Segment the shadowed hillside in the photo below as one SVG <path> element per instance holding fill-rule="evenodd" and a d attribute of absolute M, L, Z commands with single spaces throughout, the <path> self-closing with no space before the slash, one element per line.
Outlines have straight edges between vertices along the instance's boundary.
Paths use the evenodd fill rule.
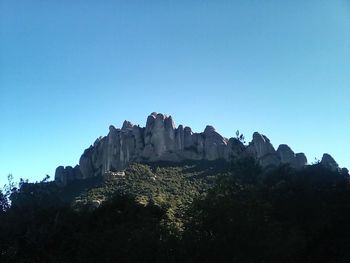
<path fill-rule="evenodd" d="M 202 162 L 133 164 L 122 174 L 113 174 L 76 181 L 62 188 L 52 182 L 28 183 L 22 182 L 18 189 L 14 188 L 10 197 L 12 204 L 8 207 L 5 193 L 1 199 L 2 208 L 0 216 L 0 262 L 185 262 L 346 262 L 350 260 L 350 229 L 348 223 L 350 219 L 350 191 L 349 174 L 345 171 L 334 171 L 319 164 L 296 170 L 287 165 L 266 169 L 262 168 L 254 159 L 243 159 L 235 162 Z"/>

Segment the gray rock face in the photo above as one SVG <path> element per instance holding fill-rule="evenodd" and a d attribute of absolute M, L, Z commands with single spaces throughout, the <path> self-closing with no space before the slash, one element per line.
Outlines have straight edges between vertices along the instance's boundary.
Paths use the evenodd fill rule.
<path fill-rule="evenodd" d="M 65 168 L 62 166 L 60 166 L 56 168 L 55 175 L 55 181 L 61 184 L 65 184 L 67 183 L 67 179 L 65 173 Z"/>
<path fill-rule="evenodd" d="M 253 149 L 254 153 L 258 159 L 266 155 L 271 154 L 275 154 L 275 150 L 270 141 L 266 136 L 261 134 L 257 132 L 256 131 L 253 135 L 253 139 L 250 145 Z"/>
<path fill-rule="evenodd" d="M 293 167 L 298 169 L 306 165 L 307 164 L 307 160 L 305 154 L 301 153 L 299 153 L 295 154 L 288 145 L 284 144 L 282 144 L 278 147 L 277 152 L 277 154 L 279 157 L 282 164 L 288 164 Z"/>
<path fill-rule="evenodd" d="M 275 153 L 269 153 L 259 158 L 258 160 L 261 166 L 266 167 L 275 167 L 281 164 L 280 160 L 277 154 Z"/>
<path fill-rule="evenodd" d="M 249 144 L 247 148 L 248 153 L 254 157 L 259 161 L 262 166 L 277 166 L 280 164 L 280 160 L 274 148 L 267 137 L 257 132 L 256 131 L 253 135 L 253 140 Z"/>
<path fill-rule="evenodd" d="M 223 159 L 227 161 L 246 156 L 251 156 L 255 158 L 264 166 L 276 166 L 282 163 L 290 163 L 294 168 L 303 167 L 306 163 L 306 158 L 304 154 L 296 154 L 286 145 L 281 145 L 276 152 L 268 137 L 256 132 L 253 135 L 253 140 L 246 146 L 236 138 L 227 139 L 223 137 L 217 132 L 213 126 L 207 126 L 203 132 L 199 133 L 194 133 L 190 127 L 184 127 L 180 125 L 176 128 L 175 124 L 171 116 L 153 112 L 148 117 L 146 123 L 146 127 L 143 128 L 125 120 L 120 130 L 111 125 L 107 136 L 98 138 L 91 147 L 85 150 L 80 159 L 79 165 L 74 168 L 70 167 L 65 168 L 61 166 L 56 169 L 55 180 L 61 184 L 65 184 L 72 180 L 86 178 L 112 172 L 121 171 L 127 167 L 130 162 L 135 162 L 146 161 L 150 162 L 157 161 L 168 161 L 177 162 L 185 160 L 212 160 Z"/>
<path fill-rule="evenodd" d="M 297 168 L 301 168 L 305 166 L 306 164 L 307 166 L 307 159 L 304 153 L 297 153 L 295 156 L 295 160 L 296 166 Z"/>
<path fill-rule="evenodd" d="M 230 138 L 227 143 L 227 147 L 225 147 L 224 158 L 226 160 L 230 160 L 236 158 L 237 158 L 242 155 L 246 148 L 242 142 L 235 138 Z"/>
<path fill-rule="evenodd" d="M 330 154 L 325 153 L 323 156 L 321 161 L 321 165 L 332 170 L 333 171 L 339 171 L 339 166 L 338 164 Z"/>
<path fill-rule="evenodd" d="M 212 126 L 206 126 L 206 127 L 202 136 L 203 142 L 202 141 L 203 146 L 202 150 L 204 159 L 209 160 L 214 160 L 222 158 L 224 158 L 225 154 L 225 149 L 227 145 L 227 141 L 220 134 L 216 132 L 215 128 Z"/>
<path fill-rule="evenodd" d="M 78 165 L 74 167 L 74 168 L 70 166 L 65 166 L 67 167 L 60 166 L 56 168 L 55 175 L 55 181 L 60 184 L 62 185 L 66 185 L 69 182 L 78 179 L 83 179 L 82 176 L 82 174 L 80 170 L 80 168 Z"/>
<path fill-rule="evenodd" d="M 341 173 L 344 177 L 345 176 L 349 178 L 349 170 L 348 169 L 344 167 L 345 168 L 341 168 Z"/>
<path fill-rule="evenodd" d="M 122 130 L 132 129 L 134 125 L 129 121 L 125 120 L 122 126 Z"/>
<path fill-rule="evenodd" d="M 278 156 L 280 157 L 281 163 L 289 163 L 293 162 L 295 158 L 295 154 L 288 145 L 284 144 L 282 144 L 278 147 L 277 152 Z"/>

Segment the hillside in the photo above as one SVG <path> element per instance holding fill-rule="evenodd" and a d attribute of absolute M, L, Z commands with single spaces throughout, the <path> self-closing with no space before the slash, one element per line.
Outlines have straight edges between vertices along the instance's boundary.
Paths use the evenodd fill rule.
<path fill-rule="evenodd" d="M 294 153 L 288 145 L 282 144 L 276 150 L 266 136 L 256 132 L 247 145 L 242 134 L 237 133 L 235 138 L 225 139 L 210 125 L 201 133 L 193 133 L 189 127 L 176 127 L 171 116 L 153 113 L 147 119 L 146 127 L 142 128 L 125 121 L 121 130 L 111 127 L 108 135 L 100 138 L 83 153 L 76 167 L 57 167 L 54 182 L 45 178 L 42 182 L 30 183 L 26 180 L 21 180 L 18 185 L 10 181 L 7 187 L 0 194 L 0 262 L 7 262 L 228 262 L 350 262 L 350 177 L 347 169 L 341 169 L 330 154 L 324 154 L 321 161 L 309 165 L 303 153 Z"/>
<path fill-rule="evenodd" d="M 28 183 L 22 182 L 18 189 L 12 189 L 12 205 L 9 209 L 3 201 L 0 216 L 0 262 L 116 262 L 242 262 L 338 262 L 350 260 L 350 229 L 348 223 L 350 219 L 350 190 L 349 175 L 347 171 L 335 171 L 324 166 L 320 163 L 297 170 L 285 164 L 276 168 L 264 168 L 251 158 L 228 163 L 224 161 L 203 162 L 131 164 L 124 175 L 111 174 L 75 181 L 63 187 L 53 182 Z"/>

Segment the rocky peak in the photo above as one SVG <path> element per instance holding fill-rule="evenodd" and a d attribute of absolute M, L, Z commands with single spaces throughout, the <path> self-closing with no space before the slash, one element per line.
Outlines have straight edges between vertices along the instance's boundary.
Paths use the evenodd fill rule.
<path fill-rule="evenodd" d="M 282 164 L 289 164 L 293 167 L 296 168 L 300 168 L 306 165 L 307 164 L 307 160 L 305 154 L 303 153 L 299 153 L 295 154 L 289 146 L 285 144 L 280 144 L 276 152 L 279 157 Z"/>
<path fill-rule="evenodd" d="M 296 159 L 297 167 L 302 167 L 306 165 L 307 165 L 307 158 L 305 154 L 303 153 L 298 153 L 295 155 Z"/>
<path fill-rule="evenodd" d="M 324 153 L 321 161 L 321 165 L 323 165 L 323 166 L 332 170 L 335 171 L 339 170 L 339 166 L 338 164 L 330 154 L 326 153 L 325 154 Z"/>
<path fill-rule="evenodd" d="M 164 121 L 167 116 L 161 113 L 157 113 L 159 114 L 156 114 L 156 119 L 163 121 Z M 154 114 L 153 112 L 152 114 Z"/>
<path fill-rule="evenodd" d="M 192 129 L 190 127 L 186 126 L 184 129 L 184 132 L 187 133 L 191 133 L 192 135 Z"/>
<path fill-rule="evenodd" d="M 164 121 L 164 125 L 167 130 L 175 130 L 176 126 L 175 127 L 175 122 L 173 121 L 172 116 L 168 116 L 170 117 L 166 117 Z"/>
<path fill-rule="evenodd" d="M 155 120 L 154 124 L 154 128 L 157 129 L 164 128 L 165 124 L 164 122 L 165 120 L 165 116 L 162 114 L 157 114 Z"/>
<path fill-rule="evenodd" d="M 209 134 L 217 131 L 215 129 L 213 126 L 207 125 L 204 131 L 204 134 Z"/>
<path fill-rule="evenodd" d="M 154 123 L 156 118 L 156 113 L 154 113 L 150 114 L 147 118 L 146 125 L 146 130 L 150 130 Z"/>
<path fill-rule="evenodd" d="M 253 149 L 253 151 L 258 159 L 266 155 L 271 154 L 275 154 L 275 150 L 270 141 L 266 136 L 261 134 L 257 132 L 254 132 L 252 141 L 249 146 Z"/>
<path fill-rule="evenodd" d="M 122 130 L 132 129 L 134 125 L 129 121 L 125 120 L 123 123 L 122 128 Z"/>
<path fill-rule="evenodd" d="M 117 130 L 113 125 L 110 125 L 109 128 L 109 132 L 113 132 Z"/>
<path fill-rule="evenodd" d="M 233 158 L 240 158 L 246 156 L 251 156 L 257 159 L 262 166 L 277 166 L 281 164 L 289 164 L 295 168 L 301 168 L 307 164 L 306 156 L 302 153 L 294 153 L 289 146 L 284 144 L 280 145 L 276 152 L 270 141 L 266 136 L 256 132 L 253 135 L 252 141 L 247 146 L 235 138 L 226 139 L 217 132 L 213 126 L 208 125 L 202 133 L 193 132 L 191 128 L 180 125 L 176 128 L 173 118 L 164 114 L 153 112 L 147 118 L 146 125 L 144 128 L 125 120 L 121 129 L 116 129 L 112 124 L 109 128 L 109 132 L 107 136 L 98 138 L 92 146 L 85 150 L 80 159 L 79 165 L 73 168 L 69 166 L 65 167 L 61 166 L 56 169 L 55 180 L 61 184 L 65 184 L 75 179 L 81 179 L 105 174 L 109 172 L 120 171 L 126 168 L 130 162 L 141 162 L 166 161 L 177 162 L 187 160 L 212 160 L 223 159 L 230 162 Z M 338 165 L 330 155 L 325 154 L 322 159 L 322 164 L 333 169 L 339 169 Z"/>
<path fill-rule="evenodd" d="M 295 154 L 288 145 L 284 144 L 280 144 L 277 150 L 277 152 L 280 156 L 281 157 L 281 161 L 282 163 L 286 163 L 290 161 L 291 159 L 295 157 Z"/>

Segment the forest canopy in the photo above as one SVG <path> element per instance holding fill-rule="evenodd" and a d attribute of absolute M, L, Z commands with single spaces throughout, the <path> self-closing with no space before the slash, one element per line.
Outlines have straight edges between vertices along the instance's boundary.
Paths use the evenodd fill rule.
<path fill-rule="evenodd" d="M 0 262 L 191 262 L 350 262 L 350 191 L 349 174 L 344 171 L 333 171 L 317 164 L 298 170 L 285 166 L 263 170 L 252 158 L 228 164 L 219 161 L 211 162 L 195 162 L 179 164 L 156 163 L 150 164 L 132 164 L 123 177 L 101 177 L 78 181 L 61 188 L 49 180 L 33 183 L 22 180 L 20 184 L 0 193 Z"/>

